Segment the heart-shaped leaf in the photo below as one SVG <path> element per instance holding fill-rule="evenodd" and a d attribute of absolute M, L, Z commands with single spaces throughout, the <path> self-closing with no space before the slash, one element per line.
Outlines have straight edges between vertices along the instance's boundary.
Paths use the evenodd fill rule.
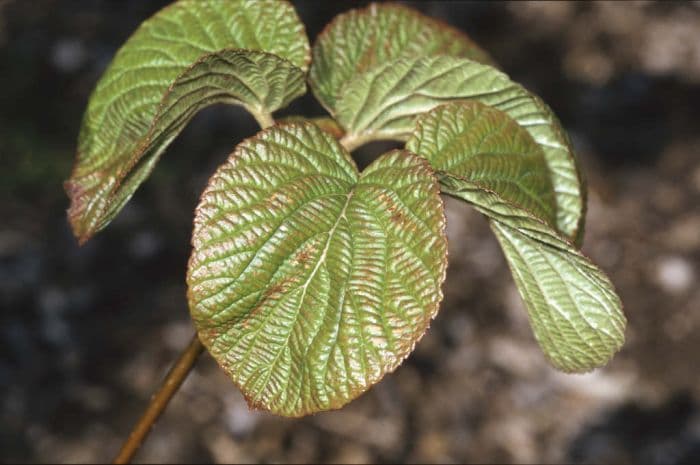
<path fill-rule="evenodd" d="M 447 24 L 424 15 L 418 11 L 399 4 L 383 3 L 373 3 L 364 8 L 351 10 L 339 15 L 322 31 L 313 47 L 313 60 L 310 72 L 309 83 L 316 97 L 331 113 L 335 113 L 336 101 L 342 94 L 343 87 L 358 75 L 400 57 L 412 57 L 443 54 L 468 58 L 493 65 L 493 60 L 464 33 Z"/>
<path fill-rule="evenodd" d="M 304 28 L 290 4 L 278 1 L 208 0 L 182 0 L 162 10 L 143 23 L 118 52 L 100 80 L 89 101 L 79 136 L 77 160 L 66 189 L 71 199 L 69 218 L 75 234 L 82 243 L 109 223 L 153 168 L 161 153 L 200 108 L 220 102 L 243 105 L 266 125 L 271 120 L 270 113 L 305 92 L 304 71 L 308 63 L 310 51 Z"/>
<path fill-rule="evenodd" d="M 354 146 L 353 139 L 364 141 L 379 139 L 391 139 L 406 140 L 413 130 L 415 117 L 447 101 L 464 99 L 480 101 L 503 111 L 525 128 L 542 149 L 551 174 L 557 206 L 557 225 L 559 230 L 571 239 L 579 237 L 585 213 L 585 191 L 576 160 L 568 140 L 555 116 L 543 102 L 495 68 L 465 59 L 445 56 L 431 57 L 403 58 L 373 69 L 359 76 L 348 84 L 337 104 L 338 111 L 336 118 L 347 132 L 345 138 Z"/>
<path fill-rule="evenodd" d="M 527 132 L 502 112 L 470 102 L 449 104 L 435 109 L 419 119 L 414 136 L 407 142 L 407 148 L 427 158 L 439 175 L 443 192 L 469 202 L 491 219 L 491 225 L 503 249 L 524 302 L 536 337 L 545 354 L 555 367 L 568 372 L 584 372 L 605 364 L 623 344 L 625 321 L 620 302 L 609 279 L 548 223 L 550 210 L 547 206 L 546 168 L 538 159 L 536 145 Z M 542 204 L 535 198 L 542 194 Z"/>
<path fill-rule="evenodd" d="M 291 417 L 343 406 L 398 366 L 426 330 L 439 305 L 446 264 L 445 218 L 436 178 L 426 160 L 403 150 L 384 154 L 360 174 L 346 150 L 334 138 L 311 123 L 274 126 L 243 142 L 211 178 L 196 212 L 192 254 L 188 270 L 188 295 L 191 313 L 203 344 L 241 389 L 250 405 Z"/>

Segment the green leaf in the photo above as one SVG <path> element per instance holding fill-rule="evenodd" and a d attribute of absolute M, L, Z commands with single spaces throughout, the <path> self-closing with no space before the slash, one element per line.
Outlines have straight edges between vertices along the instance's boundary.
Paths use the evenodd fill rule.
<path fill-rule="evenodd" d="M 494 61 L 463 32 L 443 22 L 426 16 L 415 10 L 399 4 L 383 3 L 373 3 L 364 8 L 351 10 L 339 15 L 322 31 L 313 47 L 313 60 L 310 72 L 309 83 L 317 99 L 333 114 L 344 86 L 358 75 L 392 60 L 402 57 L 413 57 L 443 54 L 463 57 L 490 64 Z"/>
<path fill-rule="evenodd" d="M 515 206 L 500 196 L 475 183 L 443 174 L 441 181 L 443 192 L 471 203 L 480 211 L 494 220 L 491 224 L 504 252 L 528 312 L 535 336 L 547 357 L 556 368 L 568 372 L 585 372 L 606 364 L 624 343 L 625 319 L 620 301 L 609 278 L 563 236 L 528 212 Z"/>
<path fill-rule="evenodd" d="M 265 124 L 272 119 L 269 114 L 305 92 L 304 74 L 309 58 L 309 46 L 302 24 L 289 3 L 267 1 L 181 0 L 162 10 L 143 23 L 118 52 L 91 95 L 79 135 L 77 161 L 66 189 L 71 199 L 69 217 L 75 235 L 82 243 L 109 223 L 152 170 L 160 155 L 200 108 L 219 102 L 243 105 Z"/>
<path fill-rule="evenodd" d="M 542 150 L 527 131 L 505 113 L 476 101 L 460 101 L 439 106 L 419 118 L 412 136 L 406 144 L 406 149 L 426 158 L 434 169 L 478 183 L 495 192 L 514 204 L 529 211 L 552 226 L 556 228 L 556 205 L 549 170 Z"/>
<path fill-rule="evenodd" d="M 446 56 L 398 59 L 364 73 L 349 83 L 337 105 L 336 119 L 347 132 L 345 137 L 347 141 L 360 140 L 391 139 L 406 140 L 413 130 L 416 116 L 450 100 L 476 100 L 502 110 L 528 131 L 542 149 L 551 173 L 557 206 L 557 225 L 559 230 L 571 239 L 579 237 L 585 214 L 585 191 L 574 154 L 560 124 L 549 108 L 538 98 L 494 68 L 465 59 Z"/>
<path fill-rule="evenodd" d="M 609 279 L 552 226 L 552 201 L 546 177 L 547 170 L 538 147 L 527 133 L 504 113 L 477 103 L 452 103 L 435 109 L 419 119 L 414 136 L 407 142 L 407 148 L 426 158 L 438 173 L 443 192 L 469 202 L 491 219 L 491 225 L 502 247 L 528 312 L 535 335 L 545 354 L 555 367 L 568 372 L 584 372 L 605 364 L 623 344 L 625 321 L 620 302 Z M 543 195 L 541 204 L 536 198 Z"/>
<path fill-rule="evenodd" d="M 240 388 L 251 406 L 286 416 L 298 416 L 343 406 L 398 366 L 411 351 L 438 310 L 446 265 L 446 245 L 443 207 L 434 174 L 425 160 L 407 151 L 388 152 L 359 174 L 349 154 L 334 138 L 311 123 L 275 126 L 242 143 L 211 178 L 196 212 L 192 254 L 188 268 L 189 304 L 201 341 Z"/>

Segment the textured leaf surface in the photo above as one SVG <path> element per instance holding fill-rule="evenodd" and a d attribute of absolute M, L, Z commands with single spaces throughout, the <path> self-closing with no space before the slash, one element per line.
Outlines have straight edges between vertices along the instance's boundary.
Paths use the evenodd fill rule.
<path fill-rule="evenodd" d="M 66 188 L 71 199 L 69 215 L 75 235 L 83 242 L 109 222 L 150 172 L 161 153 L 195 113 L 204 106 L 220 102 L 243 105 L 260 119 L 267 119 L 269 114 L 305 92 L 304 71 L 309 59 L 309 48 L 303 27 L 292 7 L 287 2 L 227 0 L 182 0 L 162 10 L 142 24 L 119 51 L 97 85 L 90 99 L 80 132 L 76 165 Z"/>
<path fill-rule="evenodd" d="M 331 113 L 335 113 L 336 101 L 342 93 L 344 86 L 359 74 L 398 58 L 444 54 L 469 58 L 480 62 L 492 64 L 492 59 L 465 34 L 449 25 L 424 15 L 415 10 L 398 4 L 384 3 L 373 3 L 365 8 L 351 10 L 336 17 L 319 36 L 313 48 L 313 60 L 309 79 L 312 90 L 318 99 Z"/>
<path fill-rule="evenodd" d="M 446 264 L 443 208 L 435 175 L 425 160 L 405 151 L 388 152 L 359 174 L 351 158 L 334 138 L 311 123 L 275 126 L 242 143 L 212 177 L 197 209 L 188 277 L 190 309 L 202 342 L 243 392 L 251 406 L 263 408 L 288 417 L 341 407 L 395 368 L 409 354 L 438 309 Z"/>
<path fill-rule="evenodd" d="M 441 173 L 440 177 L 443 192 L 471 203 L 480 211 L 492 219 L 491 224 L 505 254 L 520 293 L 524 301 L 535 336 L 546 356 L 555 367 L 566 372 L 584 372 L 606 364 L 624 343 L 624 330 L 626 323 L 620 300 L 607 276 L 578 251 L 575 246 L 549 226 L 525 210 L 516 206 L 499 195 L 474 182 Z"/>
<path fill-rule="evenodd" d="M 549 170 L 541 148 L 532 138 L 528 132 L 503 112 L 475 101 L 462 101 L 439 106 L 419 118 L 414 133 L 405 148 L 426 158 L 434 169 L 478 183 L 497 193 L 514 204 L 529 211 L 552 226 L 556 228 L 556 205 Z"/>
<path fill-rule="evenodd" d="M 557 205 L 557 227 L 569 238 L 578 238 L 583 224 L 585 205 L 585 191 L 574 154 L 558 120 L 544 103 L 497 69 L 465 59 L 445 56 L 399 59 L 368 71 L 351 82 L 345 89 L 337 105 L 338 111 L 336 118 L 349 134 L 345 137 L 363 140 L 386 139 L 406 140 L 413 130 L 416 116 L 448 101 L 461 99 L 476 100 L 496 108 L 506 113 L 529 132 L 542 149 L 550 171 Z"/>
<path fill-rule="evenodd" d="M 546 355 L 557 368 L 570 372 L 582 372 L 605 364 L 623 343 L 625 321 L 620 302 L 608 278 L 554 229 L 554 200 L 546 166 L 541 150 L 529 134 L 505 113 L 477 102 L 470 101 L 449 103 L 436 108 L 419 118 L 414 133 L 407 143 L 406 148 L 426 158 L 438 173 L 444 192 L 469 202 L 491 219 L 491 225 L 503 249 L 528 312 L 536 338 Z"/>

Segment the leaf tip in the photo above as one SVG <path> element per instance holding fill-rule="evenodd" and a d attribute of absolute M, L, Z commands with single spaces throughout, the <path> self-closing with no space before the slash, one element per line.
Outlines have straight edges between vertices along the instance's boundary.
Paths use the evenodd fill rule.
<path fill-rule="evenodd" d="M 77 239 L 78 245 L 83 246 L 95 233 L 94 229 L 86 224 L 84 216 L 85 208 L 85 193 L 83 188 L 72 177 L 63 183 L 63 187 L 69 199 L 70 204 L 66 212 L 69 224 L 71 228 L 73 236 Z"/>
<path fill-rule="evenodd" d="M 579 357 L 570 354 L 566 354 L 562 357 L 559 356 L 555 357 L 545 352 L 547 360 L 557 369 L 568 374 L 585 374 L 608 365 L 623 346 L 625 342 L 625 333 L 626 321 L 623 315 L 619 333 L 613 335 L 609 334 L 608 344 L 604 347 L 598 347 L 597 350 L 590 350 Z"/>

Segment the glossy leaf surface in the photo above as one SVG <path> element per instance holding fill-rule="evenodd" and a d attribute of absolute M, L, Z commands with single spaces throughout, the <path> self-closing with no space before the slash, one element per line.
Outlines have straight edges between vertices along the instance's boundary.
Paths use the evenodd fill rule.
<path fill-rule="evenodd" d="M 69 217 L 75 234 L 82 243 L 107 224 L 117 213 L 152 169 L 160 154 L 198 110 L 208 105 L 219 102 L 243 105 L 260 120 L 268 121 L 271 113 L 305 92 L 304 71 L 309 61 L 309 48 L 304 29 L 292 7 L 287 2 L 227 0 L 181 0 L 162 10 L 143 23 L 118 52 L 91 95 L 79 136 L 77 160 L 66 189 L 71 199 Z"/>
<path fill-rule="evenodd" d="M 506 114 L 498 110 L 475 101 L 453 102 L 437 107 L 419 119 L 413 135 L 406 145 L 407 149 L 428 159 L 433 168 L 480 184 L 497 193 L 514 204 L 529 211 L 552 226 L 556 228 L 556 205 L 549 170 L 541 148 L 532 138 L 529 133 Z"/>
<path fill-rule="evenodd" d="M 547 357 L 556 368 L 568 372 L 585 372 L 606 364 L 624 343 L 625 319 L 620 301 L 609 278 L 567 240 L 546 224 L 492 192 L 477 184 L 445 175 L 441 180 L 444 192 L 473 204 L 483 213 L 493 219 L 492 227 L 503 249 L 520 293 L 525 303 L 535 336 Z"/>
<path fill-rule="evenodd" d="M 406 58 L 387 63 L 359 76 L 348 85 L 338 103 L 337 119 L 348 133 L 346 137 L 364 140 L 387 139 L 406 140 L 413 130 L 416 117 L 441 104 L 454 100 L 476 100 L 505 112 L 521 126 L 526 129 L 541 148 L 550 171 L 557 205 L 557 225 L 559 230 L 572 239 L 579 237 L 585 213 L 585 193 L 575 157 L 560 124 L 549 108 L 538 98 L 494 68 L 464 59 L 444 56 Z"/>
<path fill-rule="evenodd" d="M 420 119 L 414 135 L 407 143 L 407 148 L 427 158 L 440 177 L 443 192 L 469 202 L 491 219 L 491 225 L 502 247 L 526 307 L 535 336 L 547 357 L 555 367 L 568 372 L 584 372 L 607 363 L 624 341 L 625 320 L 620 302 L 609 279 L 551 225 L 551 207 L 553 203 L 546 181 L 547 170 L 536 145 L 527 132 L 502 112 L 472 102 L 449 104 L 435 109 Z M 542 202 L 538 201 L 537 195 L 542 195 Z"/>
<path fill-rule="evenodd" d="M 329 134 L 310 123 L 275 126 L 242 143 L 212 177 L 197 208 L 188 278 L 190 309 L 203 344 L 244 393 L 250 405 L 290 417 L 343 406 L 391 371 L 410 353 L 438 310 L 446 265 L 446 244 L 443 208 L 436 179 L 427 161 L 407 151 L 394 151 L 383 155 L 360 174 L 346 150 Z"/>
<path fill-rule="evenodd" d="M 310 72 L 310 85 L 317 98 L 331 113 L 335 113 L 336 103 L 346 85 L 358 75 L 400 57 L 413 57 L 444 54 L 468 58 L 485 63 L 493 64 L 492 59 L 465 34 L 456 28 L 424 15 L 418 11 L 399 4 L 385 3 L 374 3 L 362 9 L 354 9 L 339 15 L 322 31 L 313 47 L 313 60 Z"/>

